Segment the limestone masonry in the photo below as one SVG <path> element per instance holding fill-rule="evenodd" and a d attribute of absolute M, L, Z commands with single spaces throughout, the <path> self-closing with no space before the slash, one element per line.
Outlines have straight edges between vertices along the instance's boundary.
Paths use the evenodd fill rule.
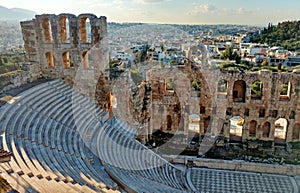
<path fill-rule="evenodd" d="M 145 141 L 149 141 L 154 130 L 160 130 L 174 133 L 178 131 L 188 134 L 191 122 L 190 115 L 196 115 L 200 117 L 195 123 L 199 125 L 198 133 L 202 135 L 206 133 L 212 136 L 222 136 L 228 140 L 237 138 L 242 141 L 256 139 L 275 142 L 288 142 L 300 140 L 300 124 L 299 109 L 300 77 L 299 72 L 287 73 L 273 73 L 267 70 L 250 73 L 243 73 L 232 71 L 224 71 L 209 69 L 205 66 L 195 67 L 189 61 L 186 65 L 175 67 L 181 73 L 170 73 L 175 68 L 170 68 L 148 71 L 146 82 L 141 83 L 135 90 L 129 89 L 124 96 L 128 95 L 129 101 L 129 114 L 139 122 L 139 133 Z M 36 15 L 33 20 L 21 22 L 23 36 L 28 61 L 33 65 L 36 77 L 40 76 L 63 79 L 77 90 L 96 102 L 100 106 L 111 110 L 111 86 L 116 82 L 105 75 L 105 69 L 109 68 L 108 61 L 107 26 L 106 17 L 99 18 L 92 14 L 82 14 L 78 16 L 67 14 L 54 15 L 50 14 Z M 232 117 L 238 117 L 238 125 L 243 127 L 241 132 L 231 126 Z M 196 89 L 191 85 L 196 81 L 200 88 Z M 202 63 L 207 63 L 207 59 L 203 58 Z M 258 88 L 254 93 L 253 86 Z M 171 84 L 171 88 L 166 88 Z M 165 74 L 169 73 L 169 77 Z"/>

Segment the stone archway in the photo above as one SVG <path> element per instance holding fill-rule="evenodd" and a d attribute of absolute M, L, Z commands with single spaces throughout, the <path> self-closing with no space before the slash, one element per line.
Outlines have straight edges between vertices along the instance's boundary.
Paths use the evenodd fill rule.
<path fill-rule="evenodd" d="M 286 135 L 287 131 L 288 121 L 284 118 L 280 118 L 275 121 L 275 131 L 274 136 L 275 142 L 284 142 L 286 139 Z"/>
<path fill-rule="evenodd" d="M 193 114 L 189 115 L 189 127 L 188 125 L 189 131 L 196 133 L 200 133 L 200 116 L 196 114 Z"/>
<path fill-rule="evenodd" d="M 50 18 L 45 18 L 47 17 L 43 18 L 42 22 L 42 26 L 44 38 L 44 41 L 48 42 L 46 43 L 51 43 L 53 38 L 52 39 L 52 34 L 51 23 L 49 19 Z"/>
<path fill-rule="evenodd" d="M 300 136 L 300 124 L 299 123 L 295 123 L 294 127 L 293 128 L 293 134 L 292 139 L 295 140 L 299 140 L 300 138 L 299 134 Z"/>
<path fill-rule="evenodd" d="M 229 126 L 230 132 L 230 141 L 233 142 L 240 142 L 242 141 L 243 127 L 244 123 L 244 119 L 242 117 L 238 116 L 233 116 L 235 117 L 230 118 L 230 128 Z"/>
<path fill-rule="evenodd" d="M 249 124 L 249 137 L 256 137 L 257 122 L 258 121 L 252 120 Z"/>
<path fill-rule="evenodd" d="M 60 30 L 59 28 L 60 39 L 61 43 L 70 43 L 70 29 L 69 25 L 70 25 L 69 19 L 65 16 L 61 16 L 63 17 L 60 17 L 59 22 L 59 26 Z"/>
<path fill-rule="evenodd" d="M 265 122 L 262 127 L 262 137 L 265 138 L 269 138 L 270 136 L 270 123 L 269 122 Z"/>

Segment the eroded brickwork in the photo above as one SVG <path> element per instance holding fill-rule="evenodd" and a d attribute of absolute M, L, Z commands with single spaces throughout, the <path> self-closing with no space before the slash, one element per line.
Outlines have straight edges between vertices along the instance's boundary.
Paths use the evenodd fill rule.
<path fill-rule="evenodd" d="M 108 66 L 108 54 L 107 31 L 107 22 L 105 16 L 98 17 L 92 14 L 82 14 L 78 16 L 71 14 L 61 14 L 57 15 L 51 14 L 45 14 L 41 15 L 37 15 L 33 20 L 21 22 L 22 32 L 28 61 L 35 65 L 35 69 L 39 69 L 41 76 L 52 78 L 61 78 L 71 85 L 79 91 L 85 94 L 93 100 L 96 92 L 97 93 L 96 87 L 99 77 L 102 77 L 103 72 Z"/>
<path fill-rule="evenodd" d="M 300 123 L 299 111 L 300 77 L 299 72 L 287 73 L 273 73 L 267 70 L 262 70 L 258 72 L 248 73 L 243 73 L 232 71 L 223 71 L 205 68 L 200 69 L 191 68 L 191 64 L 177 68 L 172 68 L 153 70 L 149 71 L 147 75 L 147 82 L 150 94 L 136 95 L 142 98 L 149 98 L 151 104 L 148 109 L 148 117 L 143 117 L 149 121 L 149 125 L 145 125 L 145 133 L 150 134 L 156 130 L 160 130 L 173 133 L 178 132 L 189 133 L 189 115 L 197 115 L 200 117 L 199 126 L 199 131 L 200 135 L 222 136 L 229 141 L 231 137 L 231 118 L 238 116 L 244 120 L 239 123 L 242 127 L 242 132 L 240 138 L 241 142 L 247 140 L 256 140 L 286 142 L 299 141 L 299 121 Z M 275 122 L 281 119 L 287 122 L 285 133 L 281 136 L 276 136 L 280 124 Z M 172 90 L 166 89 L 166 80 L 169 76 L 174 80 Z M 201 89 L 195 92 L 192 83 L 195 79 L 199 80 Z M 255 82 L 259 82 L 259 93 L 253 93 L 252 88 Z M 286 91 L 282 91 L 283 84 L 287 86 Z M 134 114 L 140 113 L 140 111 L 135 111 Z"/>
<path fill-rule="evenodd" d="M 117 98 L 117 106 L 122 108 L 114 112 L 128 119 L 129 123 L 139 129 L 139 134 L 143 136 L 145 141 L 151 139 L 151 134 L 157 130 L 173 133 L 177 132 L 187 135 L 190 131 L 190 116 L 195 115 L 199 117 L 199 123 L 197 132 L 201 135 L 222 136 L 229 141 L 232 135 L 231 124 L 232 117 L 238 117 L 239 126 L 242 126 L 242 131 L 236 135 L 243 141 L 251 139 L 255 140 L 274 141 L 278 140 L 287 142 L 300 140 L 300 118 L 299 114 L 300 92 L 300 77 L 299 72 L 287 73 L 273 73 L 266 70 L 250 73 L 243 73 L 232 71 L 221 71 L 207 68 L 208 60 L 206 56 L 202 57 L 200 66 L 192 65 L 191 59 L 184 65 L 171 68 L 154 69 L 147 72 L 147 80 L 137 87 L 132 87 L 133 83 L 126 78 L 118 82 L 110 78 L 103 71 L 108 68 L 107 24 L 105 16 L 99 18 L 92 14 L 82 14 L 78 16 L 67 14 L 54 15 L 50 14 L 36 15 L 34 20 L 21 22 L 23 37 L 28 60 L 35 67 L 35 71 L 46 77 L 60 78 L 71 84 L 80 92 L 92 99 L 96 99 L 97 104 L 111 111 L 114 105 L 112 99 L 117 93 L 123 97 Z M 280 139 L 276 136 L 282 127 L 277 121 L 281 119 L 286 121 L 286 127 Z M 200 47 L 201 53 L 206 53 L 205 47 Z M 124 85 L 119 89 L 112 91 L 117 85 Z M 191 48 L 190 56 L 194 49 L 198 50 L 197 46 Z M 257 91 L 252 91 L 255 86 Z"/>

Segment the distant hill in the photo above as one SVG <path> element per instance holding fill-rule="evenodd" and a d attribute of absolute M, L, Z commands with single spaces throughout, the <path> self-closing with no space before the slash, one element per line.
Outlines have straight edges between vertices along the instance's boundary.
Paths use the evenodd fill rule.
<path fill-rule="evenodd" d="M 1 6 L 0 7 L 0 20 L 19 20 L 17 21 L 21 20 L 32 19 L 36 14 L 36 12 L 29 10 L 18 8 L 11 8 L 11 9 Z"/>
<path fill-rule="evenodd" d="M 288 21 L 284 22 L 282 22 L 275 26 L 271 25 L 273 24 L 269 24 L 268 27 L 261 31 L 261 34 L 258 35 L 254 37 L 254 42 L 259 43 L 266 43 L 270 45 L 271 46 L 282 46 L 287 49 L 291 51 L 300 51 L 300 21 Z"/>

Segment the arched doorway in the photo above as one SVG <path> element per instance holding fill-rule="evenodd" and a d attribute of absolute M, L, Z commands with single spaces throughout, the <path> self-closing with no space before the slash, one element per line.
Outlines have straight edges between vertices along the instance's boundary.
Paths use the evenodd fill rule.
<path fill-rule="evenodd" d="M 242 117 L 238 116 L 235 116 L 230 119 L 230 142 L 242 142 L 242 137 L 243 129 L 244 119 Z"/>
<path fill-rule="evenodd" d="M 270 123 L 269 122 L 265 122 L 262 127 L 262 137 L 265 138 L 269 138 L 270 136 Z"/>
<path fill-rule="evenodd" d="M 249 137 L 256 137 L 256 133 L 257 123 L 255 120 L 252 120 L 249 124 Z"/>
<path fill-rule="evenodd" d="M 196 114 L 193 114 L 189 115 L 189 131 L 192 132 L 196 133 L 200 133 L 200 116 Z"/>
<path fill-rule="evenodd" d="M 280 118 L 275 121 L 275 131 L 274 136 L 275 142 L 284 142 L 286 139 L 286 135 L 288 123 L 286 119 L 282 118 Z"/>
<path fill-rule="evenodd" d="M 293 140 L 299 140 L 300 128 L 300 124 L 298 123 L 297 122 L 294 126 L 293 131 L 293 137 L 292 135 Z"/>

